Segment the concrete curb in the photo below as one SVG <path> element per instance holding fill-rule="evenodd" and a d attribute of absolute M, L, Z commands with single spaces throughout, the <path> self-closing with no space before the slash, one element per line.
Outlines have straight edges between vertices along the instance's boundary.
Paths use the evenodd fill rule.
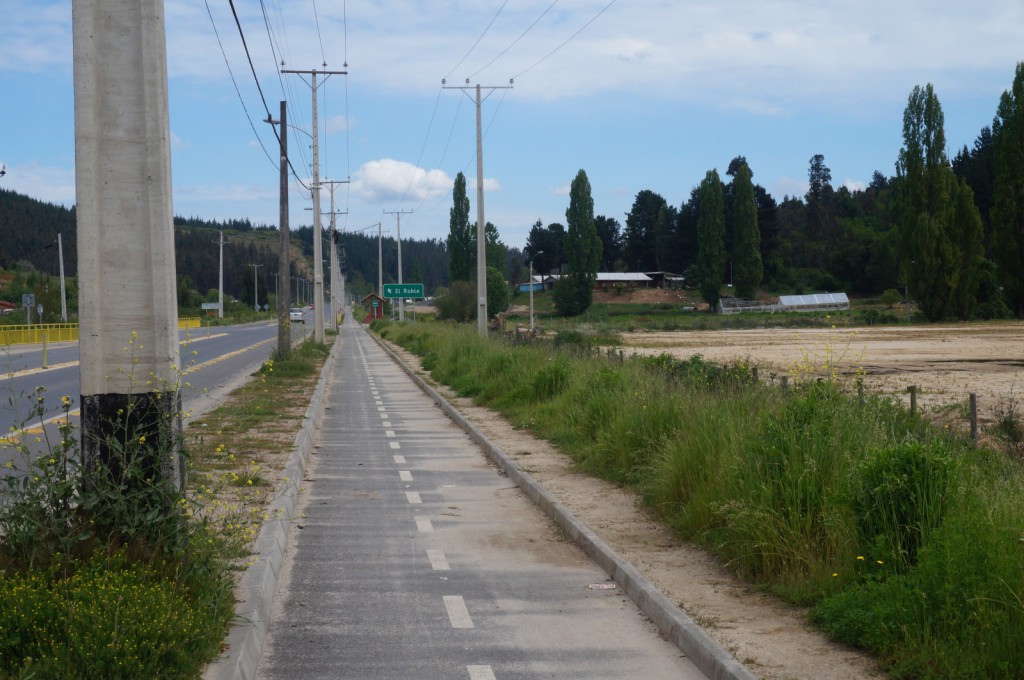
<path fill-rule="evenodd" d="M 324 415 L 324 393 L 343 341 L 340 334 L 336 339 L 326 361 L 304 417 L 302 427 L 295 439 L 291 457 L 282 475 L 289 480 L 275 501 L 271 510 L 272 518 L 261 528 L 252 548 L 254 561 L 246 571 L 235 591 L 240 598 L 235 608 L 235 619 L 224 642 L 228 651 L 206 667 L 203 680 L 252 680 L 255 676 L 272 613 L 273 602 L 289 536 L 289 531 L 305 469 Z"/>
<path fill-rule="evenodd" d="M 467 420 L 459 411 L 401 360 L 381 338 L 371 332 L 370 334 L 389 355 L 449 417 L 486 451 L 488 455 L 527 496 L 546 513 L 618 584 L 669 640 L 679 648 L 710 680 L 757 680 L 755 676 L 718 643 L 707 635 L 692 619 L 676 606 L 633 566 L 622 558 L 607 544 L 559 503 L 535 480 L 527 473 L 521 470 L 510 457 Z"/>

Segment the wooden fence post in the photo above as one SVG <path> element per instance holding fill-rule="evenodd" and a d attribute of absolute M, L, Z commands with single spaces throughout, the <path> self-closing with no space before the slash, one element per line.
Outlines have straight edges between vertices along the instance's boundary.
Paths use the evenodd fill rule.
<path fill-rule="evenodd" d="M 974 444 L 977 445 L 979 441 L 979 437 L 977 411 L 977 396 L 975 393 L 971 393 L 969 397 L 970 425 L 971 436 Z"/>

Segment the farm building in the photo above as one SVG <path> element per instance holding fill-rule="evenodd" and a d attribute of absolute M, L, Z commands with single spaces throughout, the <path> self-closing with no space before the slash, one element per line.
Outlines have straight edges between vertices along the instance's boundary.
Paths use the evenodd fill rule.
<path fill-rule="evenodd" d="M 734 314 L 746 312 L 816 312 L 849 310 L 850 305 L 848 296 L 844 293 L 820 293 L 805 295 L 788 295 L 780 296 L 775 300 L 765 301 L 726 297 L 720 299 L 718 305 L 718 312 L 724 314 Z"/>
<path fill-rule="evenodd" d="M 594 287 L 595 290 L 610 290 L 615 289 L 617 285 L 626 288 L 647 288 L 652 286 L 652 278 L 646 274 L 640 273 L 598 272 Z"/>

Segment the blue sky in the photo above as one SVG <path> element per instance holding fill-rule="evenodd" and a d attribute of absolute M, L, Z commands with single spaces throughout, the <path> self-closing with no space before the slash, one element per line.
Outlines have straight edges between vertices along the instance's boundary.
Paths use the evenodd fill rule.
<path fill-rule="evenodd" d="M 441 83 L 504 86 L 514 77 L 514 89 L 493 91 L 483 105 L 485 213 L 509 246 L 522 247 L 533 222 L 564 222 L 569 183 L 582 167 L 590 179 L 596 212 L 623 221 L 638 191 L 652 189 L 678 207 L 711 167 L 723 174 L 733 156 L 745 155 L 758 182 L 777 198 L 805 193 L 809 158 L 823 153 L 835 185 L 865 186 L 876 169 L 891 176 L 901 141 L 902 113 L 912 87 L 932 83 L 943 106 L 950 156 L 993 120 L 1000 93 L 1011 86 L 1015 64 L 1024 59 L 1024 4 L 1019 0 L 721 0 L 458 0 L 264 0 L 266 23 L 257 0 L 234 0 L 267 105 L 276 118 L 282 98 L 288 100 L 290 123 L 290 156 L 305 185 L 310 179 L 311 96 L 306 80 L 274 70 L 283 58 L 286 69 L 347 70 L 320 88 L 321 178 L 351 181 L 335 191 L 340 228 L 354 232 L 382 221 L 394 235 L 395 217 L 382 212 L 402 210 L 402 237 L 446 238 L 453 177 L 465 171 L 476 219 L 474 104 L 458 90 L 442 89 Z M 174 213 L 211 219 L 248 218 L 257 223 L 277 224 L 278 174 L 274 140 L 227 0 L 166 0 Z M 0 187 L 68 206 L 75 202 L 71 0 L 8 0 L 0 27 L 0 162 L 8 169 Z M 293 179 L 290 196 L 292 226 L 312 223 L 310 193 Z"/>

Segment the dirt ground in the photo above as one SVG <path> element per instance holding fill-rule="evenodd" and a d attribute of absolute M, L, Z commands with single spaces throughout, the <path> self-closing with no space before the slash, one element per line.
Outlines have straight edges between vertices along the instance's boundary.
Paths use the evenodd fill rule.
<path fill-rule="evenodd" d="M 918 405 L 926 413 L 947 410 L 958 415 L 963 411 L 963 423 L 966 428 L 966 410 L 947 408 L 967 404 L 971 392 L 977 395 L 979 421 L 982 432 L 998 415 L 1024 396 L 1024 323 L 995 323 L 933 326 L 881 326 L 827 329 L 774 329 L 667 332 L 638 332 L 622 334 L 626 352 L 657 354 L 665 352 L 682 359 L 699 353 L 705 360 L 721 363 L 746 362 L 759 367 L 760 377 L 824 375 L 831 364 L 842 378 L 850 380 L 863 375 L 866 389 L 900 398 L 909 405 L 908 387 L 917 385 Z"/>
<path fill-rule="evenodd" d="M 805 610 L 796 609 L 738 582 L 731 573 L 698 547 L 681 541 L 649 517 L 634 493 L 576 471 L 570 459 L 550 444 L 514 427 L 495 412 L 475 406 L 471 400 L 459 398 L 443 386 L 435 385 L 461 412 L 567 508 L 655 584 L 666 595 L 758 677 L 768 680 L 858 680 L 882 677 L 874 662 L 863 654 L 831 642 L 808 625 Z M 391 345 L 400 356 L 422 374 L 417 357 Z"/>

